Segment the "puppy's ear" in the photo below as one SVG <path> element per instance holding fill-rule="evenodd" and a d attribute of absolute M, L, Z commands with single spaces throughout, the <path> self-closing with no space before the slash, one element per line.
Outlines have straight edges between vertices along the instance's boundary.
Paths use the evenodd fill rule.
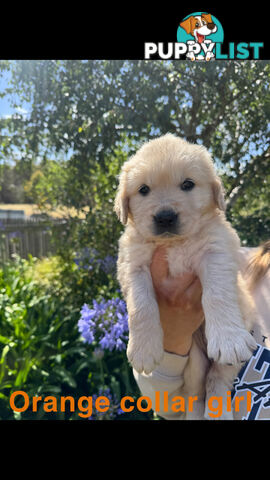
<path fill-rule="evenodd" d="M 185 30 L 187 34 L 190 34 L 192 29 L 192 20 L 194 17 L 190 16 L 192 17 L 187 18 L 187 19 L 180 23 L 180 26 Z"/>
<path fill-rule="evenodd" d="M 201 15 L 203 19 L 205 19 L 207 23 L 212 23 L 212 19 L 211 14 L 203 14 Z"/>
<path fill-rule="evenodd" d="M 127 174 L 123 171 L 120 176 L 118 191 L 115 200 L 114 206 L 114 210 L 122 224 L 125 225 L 127 222 L 128 216 L 129 200 L 126 194 L 126 178 Z"/>
<path fill-rule="evenodd" d="M 212 188 L 215 205 L 221 210 L 224 211 L 226 210 L 226 204 L 225 200 L 224 189 L 221 181 L 218 177 L 213 181 L 212 186 Z"/>

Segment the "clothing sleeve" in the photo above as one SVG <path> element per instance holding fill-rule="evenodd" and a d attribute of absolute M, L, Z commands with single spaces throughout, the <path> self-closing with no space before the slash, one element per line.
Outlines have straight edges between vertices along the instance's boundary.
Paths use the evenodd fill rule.
<path fill-rule="evenodd" d="M 149 396 L 152 402 L 152 409 L 160 416 L 168 420 L 175 419 L 181 419 L 182 414 L 180 413 L 173 412 L 170 406 L 172 398 L 177 395 L 181 395 L 181 390 L 184 382 L 183 373 L 188 360 L 189 356 L 182 356 L 172 353 L 164 352 L 164 356 L 162 362 L 154 371 L 147 375 L 143 373 L 139 374 L 136 370 L 133 369 L 133 374 L 143 396 Z"/>

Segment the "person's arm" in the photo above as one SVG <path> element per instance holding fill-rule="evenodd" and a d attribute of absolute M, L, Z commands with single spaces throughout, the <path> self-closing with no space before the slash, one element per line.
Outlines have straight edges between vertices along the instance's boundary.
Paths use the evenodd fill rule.
<path fill-rule="evenodd" d="M 134 376 L 143 395 L 151 398 L 153 409 L 162 417 L 169 419 L 174 419 L 181 418 L 181 414 L 173 412 L 170 407 L 170 402 L 173 397 L 177 395 L 181 395 L 181 390 L 183 386 L 183 373 L 188 360 L 188 356 L 192 343 L 192 336 L 202 323 L 204 318 L 201 303 L 201 295 L 202 293 L 200 281 L 194 274 L 190 273 L 184 275 L 178 278 L 170 278 L 168 271 L 168 266 L 166 258 L 166 252 L 162 247 L 155 251 L 152 261 L 151 272 L 154 287 L 159 307 L 160 319 L 164 334 L 164 356 L 162 361 L 154 371 L 150 375 L 140 374 L 133 369 Z M 168 410 L 165 406 L 168 397 Z"/>
<path fill-rule="evenodd" d="M 160 365 L 151 373 L 147 375 L 143 373 L 140 374 L 133 368 L 133 374 L 136 381 L 143 396 L 146 396 L 150 398 L 152 403 L 152 408 L 157 414 L 166 419 L 179 419 L 181 414 L 173 412 L 170 407 L 172 398 L 177 395 L 181 395 L 181 391 L 183 384 L 183 373 L 188 359 L 188 355 L 182 356 L 164 351 L 163 359 Z M 157 404 L 157 394 L 159 399 Z M 166 407 L 166 402 L 168 402 L 168 407 Z"/>

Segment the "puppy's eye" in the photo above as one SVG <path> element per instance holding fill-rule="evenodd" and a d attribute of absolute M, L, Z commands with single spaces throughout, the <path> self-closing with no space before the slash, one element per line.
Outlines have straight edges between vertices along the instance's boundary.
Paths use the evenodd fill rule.
<path fill-rule="evenodd" d="M 195 184 L 192 180 L 188 179 L 184 179 L 186 180 L 180 185 L 181 190 L 186 191 L 188 191 L 194 188 Z"/>
<path fill-rule="evenodd" d="M 199 26 L 199 23 L 197 21 L 195 25 L 198 29 Z"/>
<path fill-rule="evenodd" d="M 146 185 L 142 185 L 139 189 L 139 193 L 144 196 L 145 196 L 150 192 L 150 188 Z"/>

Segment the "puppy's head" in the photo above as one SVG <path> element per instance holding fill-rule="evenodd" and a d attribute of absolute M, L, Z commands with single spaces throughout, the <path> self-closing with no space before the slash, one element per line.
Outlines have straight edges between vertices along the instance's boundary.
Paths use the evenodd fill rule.
<path fill-rule="evenodd" d="M 200 16 L 191 16 L 186 19 L 180 23 L 180 26 L 189 34 L 193 35 L 198 43 L 202 43 L 205 39 L 205 37 L 217 31 L 217 26 L 213 23 L 212 18 L 210 14 L 203 14 Z"/>
<path fill-rule="evenodd" d="M 120 177 L 119 186 L 115 202 L 115 210 L 120 220 L 125 225 L 129 220 L 144 238 L 150 240 L 172 237 L 187 236 L 198 230 L 203 221 L 205 214 L 212 211 L 225 210 L 225 204 L 222 185 L 220 180 L 216 175 L 210 155 L 204 147 L 191 144 L 170 134 L 148 142 L 142 146 L 134 156 L 123 165 Z"/>

